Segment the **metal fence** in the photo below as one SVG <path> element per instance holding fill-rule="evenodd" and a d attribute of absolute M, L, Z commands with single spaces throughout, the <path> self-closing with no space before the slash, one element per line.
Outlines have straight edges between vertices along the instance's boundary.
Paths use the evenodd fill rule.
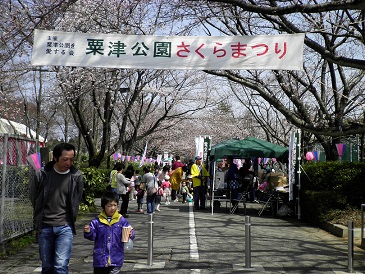
<path fill-rule="evenodd" d="M 33 175 L 34 169 L 28 164 L 27 157 L 32 154 L 36 153 L 38 143 L 34 140 L 6 134 L 0 134 L 0 215 L 0 244 L 7 240 L 26 233 L 33 230 L 33 210 L 28 197 L 28 192 L 29 180 Z"/>

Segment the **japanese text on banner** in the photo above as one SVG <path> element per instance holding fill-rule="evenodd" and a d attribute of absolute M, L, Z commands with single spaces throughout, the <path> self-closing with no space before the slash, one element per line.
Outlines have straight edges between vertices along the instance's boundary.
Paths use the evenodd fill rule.
<path fill-rule="evenodd" d="M 159 36 L 108 34 L 76 33 L 35 30 L 32 58 L 32 65 L 46 65 L 69 66 L 129 68 L 156 69 L 242 69 L 303 70 L 303 56 L 304 34 L 267 35 L 257 36 Z"/>

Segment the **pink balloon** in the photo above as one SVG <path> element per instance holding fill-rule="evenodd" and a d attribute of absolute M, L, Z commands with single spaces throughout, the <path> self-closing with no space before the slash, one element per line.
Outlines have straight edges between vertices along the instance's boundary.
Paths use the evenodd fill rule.
<path fill-rule="evenodd" d="M 305 158 L 306 156 L 306 160 L 308 161 L 312 161 L 314 159 L 314 155 L 313 152 L 307 152 Z"/>

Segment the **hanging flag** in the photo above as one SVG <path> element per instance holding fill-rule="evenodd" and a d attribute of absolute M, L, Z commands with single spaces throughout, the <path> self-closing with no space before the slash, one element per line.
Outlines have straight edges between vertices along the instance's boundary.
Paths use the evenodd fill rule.
<path fill-rule="evenodd" d="M 35 170 L 41 169 L 41 157 L 39 152 L 37 153 L 35 153 L 30 155 L 26 157 L 28 161 Z"/>
<path fill-rule="evenodd" d="M 144 151 L 140 162 L 139 167 L 143 167 L 142 166 L 145 160 L 146 156 L 147 149 L 148 143 L 146 140 L 146 143 Z"/>
<path fill-rule="evenodd" d="M 342 157 L 346 147 L 346 144 L 344 143 L 340 143 L 336 144 L 337 151 L 339 156 L 340 163 L 342 163 Z"/>
<path fill-rule="evenodd" d="M 206 160 L 202 157 L 205 155 L 203 155 L 204 145 L 204 138 L 201 136 L 197 137 L 195 137 L 196 150 L 195 155 L 196 156 L 200 156 L 204 159 L 202 159 L 202 161 Z"/>
<path fill-rule="evenodd" d="M 320 151 L 319 150 L 315 150 L 314 152 L 313 150 L 313 154 L 314 156 L 316 161 L 319 161 L 320 157 Z"/>
<path fill-rule="evenodd" d="M 162 158 L 162 154 L 160 154 L 158 155 L 156 160 L 159 165 L 161 164 Z"/>

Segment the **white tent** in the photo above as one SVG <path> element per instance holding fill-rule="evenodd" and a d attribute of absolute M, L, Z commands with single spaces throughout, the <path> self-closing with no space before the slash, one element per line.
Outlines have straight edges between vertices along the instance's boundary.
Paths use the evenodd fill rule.
<path fill-rule="evenodd" d="M 0 118 L 0 133 L 4 133 L 18 135 L 23 136 L 29 138 L 35 138 L 36 136 L 36 132 L 26 126 L 26 125 L 12 121 L 6 119 Z M 45 141 L 43 137 L 39 136 L 39 142 L 44 143 Z"/>

